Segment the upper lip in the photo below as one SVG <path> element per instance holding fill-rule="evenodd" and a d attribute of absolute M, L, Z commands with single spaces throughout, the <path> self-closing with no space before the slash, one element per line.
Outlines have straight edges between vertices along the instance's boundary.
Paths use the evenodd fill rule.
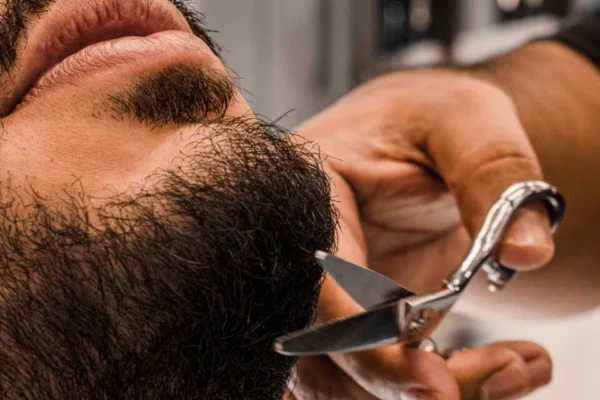
<path fill-rule="evenodd" d="M 90 45 L 127 36 L 146 36 L 169 30 L 192 31 L 183 16 L 168 0 L 88 0 L 84 2 L 77 2 L 70 0 L 58 0 L 28 33 L 28 43 L 18 61 L 20 73 L 14 81 L 16 85 L 13 90 L 6 109 L 11 110 L 17 105 L 44 74 L 67 57 Z"/>

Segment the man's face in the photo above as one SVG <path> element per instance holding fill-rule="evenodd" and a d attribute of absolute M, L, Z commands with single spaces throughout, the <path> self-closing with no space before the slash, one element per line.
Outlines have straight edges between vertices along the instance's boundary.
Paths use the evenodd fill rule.
<path fill-rule="evenodd" d="M 223 65 L 207 43 L 196 35 L 177 6 L 168 0 L 103 1 L 51 0 L 12 0 L 7 3 L 2 33 L 0 111 L 4 117 L 5 144 L 0 150 L 2 170 L 10 171 L 13 187 L 31 183 L 39 190 L 55 191 L 70 185 L 79 177 L 88 195 L 100 194 L 108 187 L 121 192 L 159 168 L 170 168 L 174 159 L 190 142 L 190 135 L 205 135 L 208 130 L 190 122 L 204 123 L 217 117 L 233 118 L 252 115 L 248 105 L 229 82 Z M 191 21 L 197 32 L 203 32 L 200 23 L 196 19 Z"/>
<path fill-rule="evenodd" d="M 275 336 L 305 326 L 312 319 L 321 273 L 312 258 L 313 251 L 332 247 L 335 222 L 328 196 L 328 184 L 316 157 L 277 127 L 257 120 L 215 53 L 215 47 L 203 29 L 198 16 L 178 0 L 10 0 L 0 3 L 0 112 L 2 133 L 0 143 L 0 398 L 211 398 L 280 399 L 292 364 L 269 349 Z"/>

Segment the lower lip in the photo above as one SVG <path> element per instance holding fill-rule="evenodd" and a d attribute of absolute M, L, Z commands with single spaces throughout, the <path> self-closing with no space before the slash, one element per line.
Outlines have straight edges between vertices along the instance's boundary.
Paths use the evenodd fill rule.
<path fill-rule="evenodd" d="M 165 31 L 145 37 L 124 37 L 91 45 L 68 57 L 50 69 L 41 77 L 24 98 L 33 97 L 44 91 L 57 86 L 76 82 L 90 77 L 98 73 L 117 70 L 120 77 L 124 74 L 136 74 L 153 69 L 181 63 L 197 65 L 202 68 L 210 65 L 216 58 L 212 52 L 202 40 L 190 33 L 181 31 Z"/>

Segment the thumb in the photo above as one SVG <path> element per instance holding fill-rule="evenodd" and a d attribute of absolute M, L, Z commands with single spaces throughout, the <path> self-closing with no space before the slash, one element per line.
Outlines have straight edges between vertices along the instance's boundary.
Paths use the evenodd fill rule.
<path fill-rule="evenodd" d="M 483 82 L 469 81 L 468 89 L 462 86 L 443 95 L 442 104 L 453 104 L 449 107 L 430 107 L 435 110 L 444 109 L 444 115 L 436 115 L 432 120 L 437 121 L 423 139 L 428 153 L 443 178 L 456 198 L 463 222 L 472 236 L 477 232 L 491 206 L 509 186 L 520 181 L 543 179 L 541 167 L 524 129 L 520 122 L 512 100 L 499 89 Z M 547 263 L 552 257 L 554 249 L 548 218 L 542 205 L 538 203 L 519 210 L 507 228 L 499 250 L 500 263 L 521 270 L 539 267 Z"/>
<path fill-rule="evenodd" d="M 496 400 L 511 399 L 528 394 L 536 389 L 549 383 L 552 376 L 552 365 L 549 353 L 537 344 L 526 342 L 500 342 L 483 347 L 460 351 L 449 359 L 448 366 L 453 372 L 460 386 L 462 400 Z"/>

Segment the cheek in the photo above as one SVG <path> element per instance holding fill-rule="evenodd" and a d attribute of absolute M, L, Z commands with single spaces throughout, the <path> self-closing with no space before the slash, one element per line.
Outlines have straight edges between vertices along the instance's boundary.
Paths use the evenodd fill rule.
<path fill-rule="evenodd" d="M 186 145 L 186 130 L 181 128 L 157 131 L 128 129 L 127 124 L 122 124 L 115 130 L 96 129 L 93 125 L 56 129 L 50 124 L 38 127 L 33 124 L 28 129 L 23 130 L 13 126 L 6 129 L 0 148 L 0 186 L 5 186 L 9 176 L 11 186 L 22 186 L 32 183 L 37 190 L 48 193 L 62 191 L 72 186 L 74 182 L 82 182 L 88 194 L 98 194 L 108 186 L 121 193 L 133 184 L 142 182 L 144 178 L 159 168 L 169 168 Z"/>
<path fill-rule="evenodd" d="M 122 192 L 134 184 L 139 184 L 149 175 L 159 169 L 173 168 L 173 162 L 183 153 L 195 151 L 187 144 L 208 133 L 202 126 L 168 126 L 155 129 L 133 120 L 115 117 L 102 106 L 103 97 L 92 95 L 88 92 L 83 98 L 81 93 L 66 88 L 62 103 L 55 97 L 18 110 L 2 121 L 4 132 L 0 147 L 0 186 L 4 186 L 8 176 L 5 172 L 9 172 L 12 185 L 24 185 L 34 181 L 36 189 L 51 193 L 71 187 L 74 182 L 83 183 L 87 194 L 101 193 L 108 186 L 114 191 Z M 254 118 L 251 109 L 240 94 L 230 104 L 226 114 L 226 118 Z"/>

